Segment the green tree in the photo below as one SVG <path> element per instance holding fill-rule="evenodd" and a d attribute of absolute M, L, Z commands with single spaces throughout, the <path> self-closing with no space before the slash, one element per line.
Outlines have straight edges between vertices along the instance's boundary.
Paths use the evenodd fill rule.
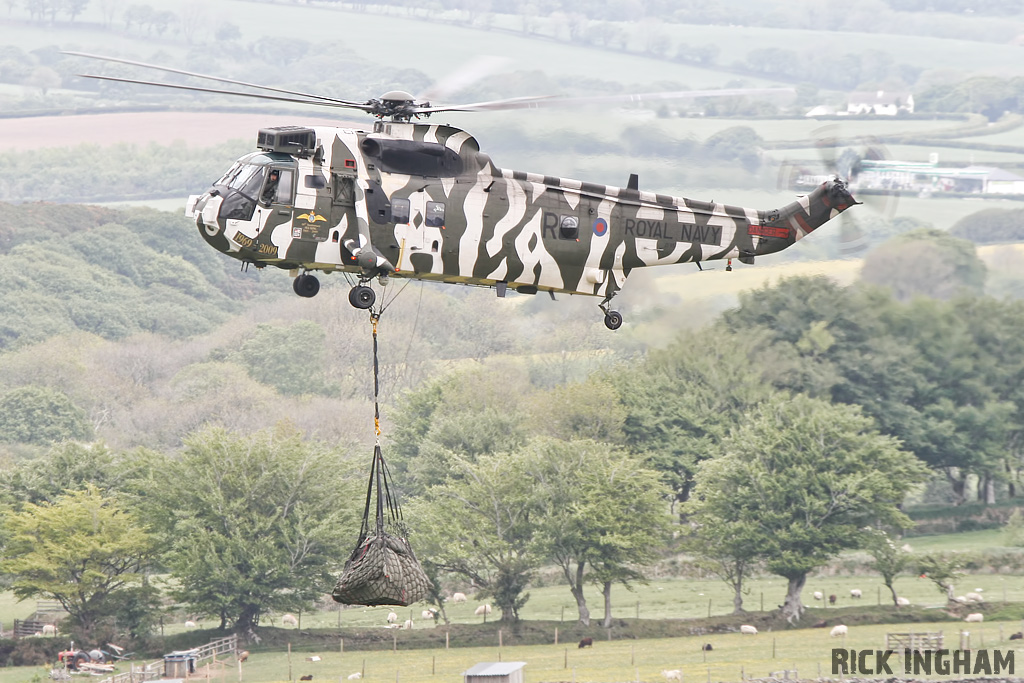
<path fill-rule="evenodd" d="M 325 349 L 326 336 L 322 327 L 312 321 L 301 321 L 287 327 L 265 324 L 257 325 L 253 333 L 230 358 L 246 368 L 253 379 L 275 387 L 280 393 L 291 395 L 337 393 L 325 382 L 324 371 L 327 364 Z"/>
<path fill-rule="evenodd" d="M 915 296 L 927 296 L 942 299 L 949 299 L 963 292 L 981 294 L 984 289 L 987 268 L 977 255 L 974 245 L 970 242 L 954 237 L 945 231 L 934 229 L 918 229 L 893 238 L 872 251 L 865 257 L 860 277 L 865 282 L 889 287 L 897 300 L 906 301 Z"/>
<path fill-rule="evenodd" d="M 395 412 L 390 460 L 397 479 L 408 493 L 420 495 L 430 486 L 445 482 L 448 478 L 464 476 L 463 459 L 473 463 L 478 457 L 516 451 L 526 442 L 528 433 L 526 422 L 527 409 L 521 403 L 531 392 L 522 374 L 505 368 L 480 366 L 456 372 L 426 383 L 402 396 Z"/>
<path fill-rule="evenodd" d="M 949 234 L 955 237 L 971 241 L 976 244 L 1002 244 L 1024 241 L 1024 209 L 1017 208 L 1011 209 L 997 209 L 993 208 L 979 211 L 968 215 L 958 220 L 949 230 Z"/>
<path fill-rule="evenodd" d="M 528 414 L 528 428 L 532 434 L 567 441 L 578 439 L 587 439 L 609 443 L 622 443 L 624 436 L 622 430 L 626 412 L 612 383 L 606 379 L 592 376 L 585 381 L 558 386 L 531 396 L 525 409 Z"/>
<path fill-rule="evenodd" d="M 21 511 L 8 515 L 4 523 L 7 539 L 1 570 L 15 577 L 11 589 L 19 599 L 43 597 L 59 601 L 68 612 L 73 623 L 86 635 L 92 636 L 100 621 L 118 611 L 117 601 L 129 591 L 142 585 L 142 573 L 154 551 L 154 537 L 135 517 L 112 498 L 104 496 L 97 488 L 90 486 L 84 490 L 67 492 L 51 503 L 25 505 Z"/>
<path fill-rule="evenodd" d="M 508 453 L 479 455 L 475 458 L 453 455 L 449 461 L 452 473 L 444 483 L 429 487 L 424 494 L 406 506 L 406 518 L 412 521 L 414 546 L 419 554 L 439 569 L 468 578 L 494 599 L 504 622 L 518 622 L 519 612 L 530 596 L 525 592 L 532 574 L 543 561 L 534 544 L 539 508 L 535 483 L 528 472 L 532 462 L 525 449 Z"/>
<path fill-rule="evenodd" d="M 178 584 L 177 597 L 194 611 L 219 617 L 223 628 L 230 622 L 238 632 L 252 634 L 266 610 L 299 610 L 332 587 L 332 573 L 340 566 L 346 545 L 354 542 L 362 505 L 361 486 L 351 475 L 352 463 L 330 448 L 302 441 L 299 434 L 288 426 L 244 436 L 218 429 L 209 429 L 188 437 L 180 457 L 157 459 L 150 479 L 140 482 L 140 504 L 160 534 L 167 552 L 163 559 Z"/>
<path fill-rule="evenodd" d="M 1024 547 L 1024 516 L 1020 508 L 1016 508 L 1009 517 L 1004 527 L 1005 542 L 1007 546 L 1018 547 Z"/>
<path fill-rule="evenodd" d="M 539 551 L 560 567 L 578 607 L 580 624 L 590 626 L 590 614 L 584 594 L 585 583 L 591 579 L 603 587 L 606 600 L 605 621 L 610 620 L 610 589 L 615 580 L 626 582 L 632 578 L 643 578 L 636 569 L 653 561 L 667 534 L 669 520 L 664 502 L 668 492 L 656 472 L 645 467 L 641 459 L 627 455 L 606 444 L 587 440 L 565 441 L 539 439 L 529 444 L 527 457 L 532 461 L 529 477 L 539 496 L 540 514 L 536 536 Z"/>
<path fill-rule="evenodd" d="M 239 40 L 242 36 L 241 29 L 234 22 L 225 21 L 217 27 L 214 35 L 217 41 L 223 43 L 233 42 Z"/>
<path fill-rule="evenodd" d="M 927 469 L 910 454 L 900 450 L 896 440 L 878 433 L 872 420 L 854 406 L 836 405 L 808 397 L 779 395 L 757 407 L 748 421 L 738 427 L 723 443 L 724 455 L 702 463 L 694 498 L 686 507 L 699 517 L 715 517 L 722 522 L 760 531 L 760 555 L 769 571 L 788 580 L 787 594 L 781 613 L 790 621 L 798 620 L 804 611 L 800 596 L 808 573 L 843 550 L 861 545 L 865 526 L 882 523 L 901 528 L 910 522 L 898 508 L 910 484 L 923 479 Z"/>
<path fill-rule="evenodd" d="M 54 445 L 45 454 L 16 463 L 13 467 L 0 472 L 0 488 L 6 501 L 18 506 L 25 502 L 34 504 L 53 503 L 66 491 L 83 489 L 90 485 L 96 488 L 102 495 L 110 495 L 121 490 L 134 473 L 128 457 L 112 451 L 101 443 L 87 444 L 63 442 Z"/>
<path fill-rule="evenodd" d="M 710 158 L 728 161 L 739 161 L 748 171 L 753 172 L 759 168 L 761 163 L 761 147 L 764 141 L 753 128 L 746 126 L 735 126 L 715 133 L 704 142 L 703 150 Z M 777 54 L 781 51 L 773 50 Z"/>
<path fill-rule="evenodd" d="M 35 386 L 23 386 L 9 391 L 0 397 L 0 440 L 10 443 L 27 443 L 39 445 L 48 445 L 61 440 L 83 440 L 91 438 L 92 430 L 84 411 L 72 403 L 66 395 L 50 388 Z"/>
<path fill-rule="evenodd" d="M 873 559 L 870 566 L 882 576 L 884 584 L 890 591 L 895 606 L 899 606 L 897 593 L 894 587 L 895 577 L 905 569 L 910 562 L 910 554 L 897 545 L 893 539 L 882 529 L 867 529 L 865 536 L 865 547 Z"/>
<path fill-rule="evenodd" d="M 651 467 L 662 473 L 676 503 L 688 500 L 694 483 L 694 474 L 700 462 L 715 455 L 720 443 L 747 412 L 770 395 L 772 387 L 751 367 L 750 356 L 759 341 L 759 334 L 735 335 L 723 327 L 711 327 L 695 332 L 684 333 L 666 349 L 652 352 L 634 371 L 616 373 L 609 378 L 616 388 L 626 412 L 623 427 L 627 448 L 646 457 Z"/>
<path fill-rule="evenodd" d="M 918 562 L 918 570 L 919 574 L 929 579 L 946 599 L 951 602 L 954 596 L 954 581 L 963 575 L 963 568 L 962 561 L 954 555 L 950 556 L 935 554 L 929 554 L 920 558 Z"/>
<path fill-rule="evenodd" d="M 842 287 L 821 277 L 783 279 L 777 285 L 741 295 L 741 307 L 723 315 L 725 325 L 737 335 L 761 335 L 751 362 L 778 388 L 861 406 L 882 432 L 900 438 L 904 448 L 946 475 L 959 502 L 965 500 L 968 475 L 979 475 L 987 499 L 994 500 L 994 480 L 1008 471 L 1014 479 L 1024 442 L 1021 436 L 1024 371 L 1024 304 L 971 296 L 942 301 L 924 297 L 902 304 L 882 289 L 862 286 Z"/>
<path fill-rule="evenodd" d="M 715 511 L 709 508 L 698 507 L 688 520 L 692 526 L 692 531 L 684 540 L 684 545 L 697 559 L 698 564 L 726 583 L 733 591 L 734 616 L 743 613 L 744 582 L 761 566 L 763 561 L 759 555 L 762 549 L 763 530 L 751 519 L 724 518 L 717 515 Z"/>

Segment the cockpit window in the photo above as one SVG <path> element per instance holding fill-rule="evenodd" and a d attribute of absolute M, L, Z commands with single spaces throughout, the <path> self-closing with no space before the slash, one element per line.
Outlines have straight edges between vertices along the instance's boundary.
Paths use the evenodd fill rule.
<path fill-rule="evenodd" d="M 281 169 L 276 202 L 283 204 L 291 205 L 293 200 L 293 171 L 288 169 Z"/>
<path fill-rule="evenodd" d="M 263 186 L 267 170 L 265 166 L 244 163 L 238 162 L 214 185 L 221 188 L 227 188 L 220 210 L 220 216 L 225 219 L 248 220 L 252 218 L 255 208 L 257 199 Z"/>
<path fill-rule="evenodd" d="M 256 198 L 263 183 L 266 170 L 265 166 L 241 163 L 236 163 L 215 185 L 224 186 L 238 191 L 250 198 Z"/>
<path fill-rule="evenodd" d="M 214 185 L 223 197 L 219 214 L 221 218 L 247 221 L 252 219 L 258 202 L 268 207 L 274 204 L 290 206 L 294 201 L 295 191 L 294 187 L 295 175 L 294 161 L 285 155 L 262 155 L 273 164 L 253 163 L 245 159 L 236 162 Z"/>

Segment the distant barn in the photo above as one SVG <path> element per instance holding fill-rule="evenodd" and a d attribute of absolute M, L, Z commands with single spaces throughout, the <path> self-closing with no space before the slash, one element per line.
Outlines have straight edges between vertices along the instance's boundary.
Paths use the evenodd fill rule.
<path fill-rule="evenodd" d="M 465 683 L 523 683 L 523 669 L 525 662 L 500 662 L 496 663 L 478 663 L 463 673 Z"/>

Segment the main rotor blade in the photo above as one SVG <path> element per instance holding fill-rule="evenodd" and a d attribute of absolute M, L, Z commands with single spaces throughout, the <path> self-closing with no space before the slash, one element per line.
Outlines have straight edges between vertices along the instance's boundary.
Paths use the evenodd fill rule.
<path fill-rule="evenodd" d="M 539 103 L 549 101 L 558 96 L 525 96 L 521 97 L 473 103 L 462 105 L 419 107 L 415 107 L 415 113 L 431 113 L 447 111 L 472 111 L 495 110 L 507 110 L 539 107 Z"/>
<path fill-rule="evenodd" d="M 63 54 L 88 58 L 103 61 L 119 63 L 197 78 L 210 80 L 247 87 L 331 102 L 347 105 L 359 106 L 363 103 L 344 100 L 303 92 L 284 89 L 227 78 L 194 72 L 126 59 L 65 50 Z"/>
<path fill-rule="evenodd" d="M 115 82 L 144 85 L 199 92 L 230 95 L 260 99 L 318 106 L 325 106 L 335 108 L 353 108 L 368 112 L 372 112 L 372 107 L 363 103 L 354 103 L 329 101 L 307 100 L 269 95 L 258 93 L 247 93 L 234 91 L 164 83 L 114 77 L 85 74 L 78 74 L 79 77 Z"/>
<path fill-rule="evenodd" d="M 770 88 L 750 89 L 729 89 L 700 90 L 633 94 L 566 98 L 557 96 L 522 97 L 461 105 L 416 108 L 418 113 L 430 113 L 446 111 L 510 110 L 515 109 L 572 106 L 587 104 L 637 103 L 651 100 L 695 99 L 701 97 L 718 97 L 772 94 L 793 94 L 796 90 L 789 88 Z"/>
<path fill-rule="evenodd" d="M 419 101 L 428 102 L 432 100 L 443 100 L 496 71 L 511 60 L 507 58 L 487 55 L 482 55 L 468 62 L 461 67 L 430 86 L 415 97 Z"/>

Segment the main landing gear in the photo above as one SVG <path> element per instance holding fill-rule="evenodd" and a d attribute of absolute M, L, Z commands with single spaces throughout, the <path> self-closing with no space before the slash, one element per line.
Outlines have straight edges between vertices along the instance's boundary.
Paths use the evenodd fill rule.
<path fill-rule="evenodd" d="M 313 275 L 308 273 L 302 273 L 296 277 L 293 283 L 293 289 L 296 294 L 305 298 L 312 298 L 319 292 L 320 288 L 319 280 Z"/>
<path fill-rule="evenodd" d="M 351 289 L 349 295 L 349 300 L 352 306 L 358 309 L 368 309 L 372 307 L 376 299 L 376 295 L 373 289 L 365 284 L 361 283 Z"/>
<path fill-rule="evenodd" d="M 609 330 L 616 330 L 620 328 L 623 322 L 623 316 L 617 311 L 609 310 L 609 303 L 614 294 L 613 293 L 606 296 L 599 306 L 605 315 L 604 319 L 604 323 Z"/>
<path fill-rule="evenodd" d="M 373 289 L 363 281 L 349 291 L 349 300 L 352 306 L 358 309 L 370 309 L 376 301 L 376 295 Z M 310 273 L 302 273 L 293 280 L 293 289 L 296 294 L 305 298 L 312 298 L 320 291 L 319 279 Z"/>

